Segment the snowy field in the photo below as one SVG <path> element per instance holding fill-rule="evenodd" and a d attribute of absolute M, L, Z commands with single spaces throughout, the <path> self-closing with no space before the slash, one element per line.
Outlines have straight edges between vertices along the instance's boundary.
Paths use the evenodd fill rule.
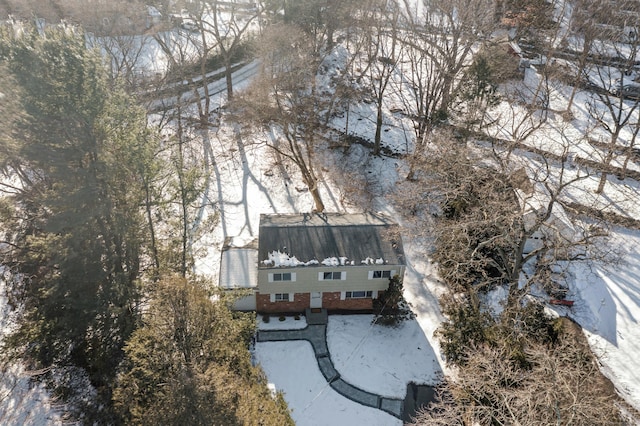
<path fill-rule="evenodd" d="M 615 384 L 618 391 L 635 409 L 640 409 L 640 236 L 640 232 L 617 228 L 612 234 L 611 243 L 623 251 L 623 262 L 617 265 L 597 265 L 593 268 L 582 268 L 576 271 L 576 289 L 578 301 L 568 315 L 577 321 L 583 328 L 593 350 L 600 360 L 603 373 Z"/>

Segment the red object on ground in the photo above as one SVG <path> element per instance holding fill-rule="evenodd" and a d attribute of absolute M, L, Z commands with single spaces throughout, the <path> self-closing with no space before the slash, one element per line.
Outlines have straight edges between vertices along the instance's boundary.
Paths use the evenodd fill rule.
<path fill-rule="evenodd" d="M 558 305 L 569 306 L 569 307 L 573 306 L 574 302 L 575 301 L 570 300 L 550 299 L 549 303 L 554 305 Z"/>

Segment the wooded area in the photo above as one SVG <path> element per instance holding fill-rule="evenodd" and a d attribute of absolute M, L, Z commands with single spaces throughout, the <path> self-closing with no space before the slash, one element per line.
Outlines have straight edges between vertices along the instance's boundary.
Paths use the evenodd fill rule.
<path fill-rule="evenodd" d="M 445 359 L 458 373 L 442 383 L 439 402 L 419 415 L 415 424 L 625 424 L 621 400 L 599 374 L 597 362 L 572 322 L 547 316 L 540 299 L 564 299 L 568 264 L 595 260 L 613 264 L 620 259 L 606 241 L 611 222 L 568 203 L 577 184 L 597 175 L 597 196 L 608 196 L 610 175 L 627 179 L 638 161 L 636 139 L 640 125 L 638 103 L 622 95 L 624 77 L 636 72 L 640 39 L 613 21 L 605 24 L 600 1 L 488 0 L 432 0 L 421 4 L 405 0 L 314 0 L 231 3 L 214 1 L 94 2 L 6 0 L 0 3 L 0 16 L 12 14 L 12 20 L 0 26 L 0 172 L 0 261 L 17 327 L 3 346 L 7 359 L 22 359 L 63 401 L 77 401 L 81 392 L 72 382 L 83 376 L 97 392 L 94 399 L 69 405 L 68 419 L 89 424 L 294 424 L 281 394 L 271 396 L 262 370 L 252 365 L 249 349 L 255 326 L 252 317 L 232 311 L 227 297 L 195 273 L 195 241 L 211 231 L 225 211 L 210 202 L 214 214 L 202 218 L 207 192 L 216 179 L 211 130 L 221 121 L 233 122 L 238 144 L 267 146 L 276 163 L 296 170 L 318 213 L 328 208 L 319 187 L 326 178 L 341 182 L 345 196 L 365 211 L 373 206 L 375 180 L 322 166 L 326 150 L 361 144 L 375 156 L 403 159 L 409 168 L 394 192 L 393 205 L 415 232 L 430 242 L 422 254 L 434 263 L 447 290 L 439 302 L 446 319 L 437 333 Z M 412 123 L 403 153 L 384 145 L 390 110 Z M 351 110 L 359 104 L 372 105 L 372 141 L 350 132 Z M 568 125 L 556 134 L 552 150 L 536 146 L 533 135 L 548 126 L 550 113 L 562 116 Z M 154 43 L 167 59 L 166 70 L 144 73 L 138 63 L 148 43 Z M 568 126 L 577 108 L 585 108 L 590 120 L 580 136 Z M 519 58 L 506 33 L 533 46 L 536 58 Z M 553 93 L 561 83 L 571 90 L 565 110 L 553 110 Z M 507 290 L 503 310 L 496 314 L 485 296 L 499 287 Z M 524 65 L 541 58 L 534 86 L 521 84 Z M 574 159 L 575 147 L 586 143 L 597 145 L 600 158 Z M 255 60 L 258 64 L 250 80 L 239 87 L 233 72 Z M 224 79 L 225 104 L 212 104 L 211 82 Z M 592 90 L 587 105 L 575 105 L 578 92 Z M 583 49 L 571 50 L 567 39 L 579 34 Z M 636 3 L 620 0 L 619 9 L 633 11 Z M 344 116 L 344 128 L 333 125 L 334 118 Z M 153 6 L 162 18 L 153 19 L 147 6 Z M 570 24 L 560 24 L 571 5 Z M 48 26 L 32 20 L 33 16 L 46 18 Z"/>

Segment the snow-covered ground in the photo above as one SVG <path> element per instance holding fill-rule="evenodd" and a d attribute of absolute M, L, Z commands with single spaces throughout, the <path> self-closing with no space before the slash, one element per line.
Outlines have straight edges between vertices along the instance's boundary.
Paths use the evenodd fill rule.
<path fill-rule="evenodd" d="M 329 317 L 327 341 L 330 354 L 335 367 L 341 373 L 341 377 L 349 383 L 356 383 L 361 389 L 387 397 L 404 399 L 409 381 L 420 384 L 436 384 L 439 376 L 442 372 L 438 358 L 418 322 L 414 320 L 407 321 L 394 328 L 373 324 L 373 315 L 336 315 Z"/>
<path fill-rule="evenodd" d="M 371 325 L 371 316 L 330 317 L 327 338 L 332 359 L 339 373 L 355 386 L 385 395 L 404 398 L 407 382 L 434 384 L 440 374 L 448 373 L 440 354 L 439 345 L 433 334 L 443 319 L 436 298 L 443 290 L 437 280 L 434 267 L 424 255 L 427 245 L 408 228 L 404 236 L 408 262 L 405 278 L 405 295 L 417 317 L 395 331 Z M 214 235 L 199 243 L 208 246 L 209 254 L 198 261 L 198 271 L 215 278 L 219 263 L 218 248 L 225 237 L 235 237 L 235 241 L 246 242 L 256 238 L 260 213 L 286 213 L 311 211 L 313 203 L 294 167 L 288 166 L 256 142 L 271 135 L 240 135 L 230 123 L 222 123 L 211 135 L 216 154 L 214 200 L 220 208 L 221 221 Z M 635 357 L 640 331 L 640 273 L 638 269 L 640 233 L 619 230 L 613 233 L 612 246 L 621 246 L 623 263 L 615 269 L 602 265 L 576 265 L 573 270 L 572 296 L 576 302 L 573 308 L 555 308 L 560 314 L 572 316 L 583 326 L 595 351 L 600 357 L 604 372 L 610 377 L 623 396 L 636 407 L 640 409 L 640 360 Z M 303 425 L 330 424 L 398 424 L 398 420 L 381 411 L 368 409 L 343 398 L 329 387 L 319 371 L 308 342 L 269 343 L 256 344 L 256 357 L 265 370 L 270 381 L 283 391 L 297 423 Z M 404 222 L 383 195 L 393 189 L 396 180 L 406 172 L 407 166 L 402 160 L 386 157 L 370 157 L 367 148 L 354 146 L 341 161 L 347 158 L 353 172 L 369 176 L 376 196 L 372 205 Z M 549 120 L 538 132 L 538 137 L 530 138 L 539 148 L 560 149 L 564 140 L 575 155 L 594 159 L 600 157 L 598 151 L 579 136 L 587 128 L 585 104 L 588 95 L 580 92 L 576 98 L 575 119 L 570 126 L 552 113 Z M 632 217 L 640 217 L 637 181 L 611 179 L 607 185 L 607 198 L 593 195 L 598 175 L 584 181 L 567 193 L 572 200 L 596 207 L 617 210 Z M 349 199 L 350 193 L 329 177 L 328 171 L 333 170 L 334 153 L 329 150 L 318 156 L 325 167 L 321 189 L 328 211 L 356 211 L 358 206 Z M 411 148 L 405 129 L 411 128 L 406 119 L 390 113 L 388 104 L 384 124 L 390 130 L 383 133 L 383 144 L 402 153 Z M 372 141 L 374 129 L 370 119 L 373 113 L 372 105 L 352 105 L 348 131 Z M 343 131 L 346 117 L 336 117 L 332 125 Z M 514 119 L 524 112 L 502 105 L 507 111 Z M 566 93 L 554 93 L 554 103 L 566 98 Z M 533 85 L 537 77 L 528 70 L 527 81 Z M 279 327 L 277 319 L 272 317 L 269 326 Z M 299 327 L 301 323 L 287 318 L 286 322 Z"/>
<path fill-rule="evenodd" d="M 640 336 L 640 231 L 613 227 L 606 247 L 611 255 L 605 260 L 586 263 L 574 263 L 570 268 L 567 284 L 570 288 L 569 298 L 575 301 L 574 307 L 552 307 L 558 314 L 571 317 L 582 326 L 594 353 L 599 357 L 602 372 L 611 379 L 621 396 L 637 409 L 640 408 Z M 587 92 L 579 91 L 574 99 L 573 120 L 567 122 L 552 111 L 548 120 L 525 142 L 531 146 L 560 155 L 566 150 L 573 159 L 579 158 L 601 162 L 605 155 L 602 151 L 590 143 L 588 139 L 609 142 L 610 135 L 595 126 L 593 116 L 602 116 L 607 120 L 608 108 L 597 101 L 597 97 Z M 579 172 L 585 178 L 577 180 L 564 192 L 564 200 L 577 203 L 600 211 L 613 213 L 635 219 L 640 218 L 640 183 L 632 179 L 619 180 L 615 175 L 609 175 L 603 194 L 595 194 L 601 176 L 574 163 L 563 171 L 565 181 L 575 179 Z M 556 83 L 549 94 L 550 108 L 554 111 L 564 111 L 571 89 Z M 524 116 L 524 112 L 503 103 L 493 114 L 512 117 L 511 125 Z M 621 146 L 629 145 L 632 138 L 631 125 L 620 131 L 618 142 Z M 541 77 L 532 69 L 528 69 L 524 82 L 534 88 Z M 638 112 L 628 100 L 620 105 L 632 114 L 631 123 L 640 120 Z M 560 165 L 552 162 L 550 168 L 552 176 L 560 176 Z M 640 171 L 640 164 L 629 161 L 629 170 Z M 621 167 L 623 158 L 613 158 L 612 165 Z M 520 151 L 521 158 L 530 162 L 527 154 Z M 507 139 L 513 139 L 509 132 L 500 134 Z M 503 126 L 511 129 L 515 126 Z M 588 105 L 592 110 L 590 115 Z"/>
<path fill-rule="evenodd" d="M 61 413 L 57 410 L 56 405 L 43 385 L 31 381 L 31 376 L 20 364 L 10 363 L 6 364 L 0 360 L 0 425 L 62 425 Z M 5 290 L 5 280 L 1 277 L 2 269 L 0 267 L 0 343 L 12 330 L 11 317 Z"/>
<path fill-rule="evenodd" d="M 418 317 L 396 331 L 371 325 L 371 316 L 339 316 L 330 318 L 327 338 L 332 359 L 336 368 L 345 379 L 358 387 L 389 396 L 404 397 L 407 382 L 434 384 L 440 374 L 447 374 L 434 332 L 443 319 L 437 303 L 437 296 L 442 291 L 433 267 L 424 256 L 425 245 L 405 234 L 408 265 L 405 281 L 405 296 Z M 559 307 L 553 308 L 561 315 L 571 316 L 583 326 L 591 344 L 601 361 L 603 372 L 612 380 L 623 397 L 635 407 L 640 409 L 640 361 L 637 357 L 640 339 L 640 248 L 640 231 L 617 230 L 612 233 L 611 246 L 621 250 L 622 263 L 616 266 L 576 264 L 571 272 L 575 282 L 569 282 L 575 304 L 573 308 Z M 375 412 L 347 401 L 328 387 L 318 369 L 309 344 L 305 342 L 258 343 L 257 358 L 267 373 L 268 378 L 284 393 L 297 423 L 303 425 L 328 424 L 352 424 L 355 410 L 359 424 L 398 424 L 397 420 L 382 412 Z M 252 151 L 251 156 L 234 168 L 238 185 L 225 180 L 223 199 L 228 196 L 230 202 L 222 204 L 230 208 L 224 228 L 227 235 L 246 234 L 249 229 L 257 231 L 257 213 L 308 211 L 312 203 L 308 194 L 290 190 L 299 183 L 294 170 L 287 170 L 285 175 L 262 176 L 258 185 L 254 178 L 261 172 L 249 172 L 248 179 L 239 174 L 242 167 L 263 172 L 267 169 L 278 171 L 281 166 L 270 162 L 268 154 Z M 569 197 L 602 208 L 617 209 L 631 217 L 640 217 L 640 200 L 637 196 L 638 183 L 632 180 L 618 181 L 614 176 L 607 185 L 607 197 L 598 197 L 593 194 L 599 177 L 595 176 L 569 192 Z M 535 143 L 551 148 L 558 146 L 558 140 L 569 140 L 576 155 L 594 159 L 599 157 L 595 148 L 576 136 L 587 118 L 578 109 L 576 120 L 569 131 L 560 117 L 552 117 Z M 401 160 L 370 158 L 365 150 L 355 147 L 347 158 L 353 161 L 353 170 L 372 170 L 372 180 L 379 180 L 375 190 L 383 193 L 390 188 L 406 166 Z M 385 133 L 385 143 L 401 151 L 407 146 L 403 130 L 406 124 L 389 112 L 385 118 L 391 131 Z M 329 211 L 344 211 L 351 204 L 339 202 L 343 182 L 326 179 L 322 189 Z M 371 139 L 373 130 L 368 120 L 354 120 L 351 116 L 350 127 L 353 133 Z M 393 214 L 393 206 L 379 197 L 374 205 Z M 368 107 L 354 106 L 351 112 L 366 115 Z M 325 163 L 337 158 L 327 150 L 324 157 Z M 239 199 L 250 200 L 251 206 L 247 209 Z M 577 102 L 586 102 L 585 94 L 579 94 Z"/>
<path fill-rule="evenodd" d="M 261 330 L 289 330 L 302 329 L 307 326 L 306 318 L 303 316 L 299 316 L 297 320 L 294 316 L 284 316 L 279 318 L 278 316 L 269 316 L 269 322 L 264 322 L 264 316 L 258 314 L 258 328 Z M 283 320 L 279 319 L 282 318 Z"/>
<path fill-rule="evenodd" d="M 618 264 L 596 264 L 594 268 L 585 267 L 575 270 L 576 276 L 575 283 L 579 301 L 568 314 L 582 326 L 594 352 L 600 359 L 603 373 L 612 380 L 620 394 L 637 409 L 640 409 L 640 317 L 640 232 L 617 228 L 611 233 L 611 246 L 622 251 L 622 262 Z"/>
<path fill-rule="evenodd" d="M 36 383 L 30 382 L 30 376 L 20 365 L 9 365 L 6 370 L 0 372 L 0 424 L 5 425 L 63 425 L 61 413 L 56 409 L 56 405 L 43 385 Z"/>
<path fill-rule="evenodd" d="M 292 411 L 292 417 L 298 426 L 343 426 L 360 425 L 383 426 L 398 426 L 402 424 L 400 420 L 382 411 L 372 408 L 363 406 L 348 399 L 335 392 L 328 384 L 320 371 L 310 343 L 303 341 L 289 341 L 285 342 L 265 342 L 256 344 L 257 360 L 265 371 L 270 382 L 274 383 L 277 389 L 284 392 L 285 399 Z"/>
<path fill-rule="evenodd" d="M 386 397 L 400 399 L 405 397 L 408 383 L 429 384 L 437 383 L 442 373 L 440 361 L 417 320 L 406 321 L 394 328 L 372 324 L 373 315 L 330 315 L 327 330 L 327 342 L 332 361 L 344 380 L 364 390 Z M 283 393 L 292 410 L 292 415 L 297 425 L 349 425 L 353 424 L 400 425 L 401 421 L 384 412 L 359 405 L 337 393 L 329 386 L 319 370 L 316 359 L 309 343 L 305 341 L 260 342 L 255 345 L 255 360 L 262 366 L 271 382 Z M 284 317 L 284 321 L 273 315 L 267 324 L 258 316 L 258 325 L 261 330 L 288 329 L 298 329 L 307 326 L 303 316 L 298 321 L 290 316 Z"/>

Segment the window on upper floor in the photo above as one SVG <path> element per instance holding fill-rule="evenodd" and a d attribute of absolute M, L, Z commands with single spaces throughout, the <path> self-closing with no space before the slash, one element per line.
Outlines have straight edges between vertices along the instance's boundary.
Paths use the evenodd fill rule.
<path fill-rule="evenodd" d="M 281 273 L 270 273 L 268 274 L 268 278 L 269 282 L 295 282 L 296 280 L 296 273 L 294 272 L 283 272 Z"/>
<path fill-rule="evenodd" d="M 273 281 L 292 281 L 292 274 L 290 273 L 274 273 L 273 276 Z"/>
<path fill-rule="evenodd" d="M 346 279 L 346 273 L 338 271 L 333 271 L 335 272 L 325 272 L 321 273 L 321 279 L 324 280 L 342 280 Z"/>
<path fill-rule="evenodd" d="M 380 271 L 372 271 L 372 277 L 373 279 L 382 278 L 390 278 L 391 276 L 391 271 L 385 270 L 387 271 L 383 271 L 379 270 Z"/>

